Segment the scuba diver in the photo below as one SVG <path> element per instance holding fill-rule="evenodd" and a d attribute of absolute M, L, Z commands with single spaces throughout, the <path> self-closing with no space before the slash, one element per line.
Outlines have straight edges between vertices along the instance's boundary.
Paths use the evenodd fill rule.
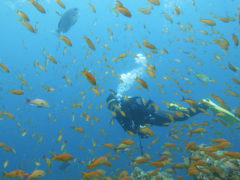
<path fill-rule="evenodd" d="M 119 123 L 125 131 L 130 131 L 135 134 L 138 134 L 140 138 L 146 138 L 150 136 L 140 130 L 146 126 L 146 125 L 167 126 L 174 121 L 183 121 L 198 114 L 202 112 L 206 112 L 207 109 L 209 109 L 215 113 L 221 112 L 226 116 L 222 116 L 223 120 L 230 122 L 228 123 L 240 122 L 240 119 L 232 113 L 225 109 L 219 106 L 210 100 L 206 99 L 201 100 L 199 104 L 194 104 L 194 106 L 187 108 L 179 106 L 173 102 L 169 106 L 169 111 L 160 110 L 154 107 L 154 104 L 152 100 L 145 101 L 140 97 L 129 97 L 125 98 L 117 96 L 117 95 L 113 90 L 106 100 L 107 106 L 110 111 L 115 112 L 115 118 Z"/>

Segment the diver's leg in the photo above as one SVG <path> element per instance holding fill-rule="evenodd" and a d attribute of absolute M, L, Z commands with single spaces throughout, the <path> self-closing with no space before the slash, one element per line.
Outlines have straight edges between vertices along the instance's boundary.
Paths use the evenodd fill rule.
<path fill-rule="evenodd" d="M 208 108 L 208 106 L 202 102 L 201 102 L 196 105 L 197 106 L 186 108 L 182 107 L 179 109 L 180 110 L 175 112 L 181 112 L 183 113 L 182 117 L 181 114 L 177 113 L 174 113 L 174 120 L 177 121 L 183 121 L 188 119 L 189 118 L 194 116 L 207 110 Z"/>
<path fill-rule="evenodd" d="M 167 126 L 169 125 L 171 121 L 168 115 L 168 114 L 172 114 L 172 112 L 164 111 L 161 110 L 157 111 L 149 115 L 149 117 L 146 121 L 146 124 L 149 124 L 159 126 Z"/>
<path fill-rule="evenodd" d="M 192 117 L 206 110 L 207 110 L 208 107 L 204 104 L 203 103 L 199 103 L 197 106 L 189 108 L 185 108 L 183 107 L 176 109 L 173 111 L 165 111 L 161 110 L 154 112 L 156 113 L 151 114 L 149 118 L 146 123 L 149 124 L 159 126 L 168 126 L 171 122 L 180 121 L 184 121 L 191 117 Z"/>

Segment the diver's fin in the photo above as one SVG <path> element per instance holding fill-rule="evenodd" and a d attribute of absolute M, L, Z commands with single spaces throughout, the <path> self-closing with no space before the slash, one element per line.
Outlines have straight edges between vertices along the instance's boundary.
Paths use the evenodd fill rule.
<path fill-rule="evenodd" d="M 212 101 L 209 99 L 203 99 L 202 102 L 205 103 L 214 114 L 221 113 L 224 115 L 220 118 L 230 124 L 236 123 L 236 122 L 240 123 L 240 119 L 231 112 L 224 108 L 216 104 Z"/>

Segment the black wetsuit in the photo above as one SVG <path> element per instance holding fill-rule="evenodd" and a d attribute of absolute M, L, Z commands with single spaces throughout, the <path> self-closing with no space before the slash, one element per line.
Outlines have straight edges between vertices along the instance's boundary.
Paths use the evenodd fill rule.
<path fill-rule="evenodd" d="M 142 137 L 149 137 L 139 131 L 139 128 L 147 124 L 159 126 L 168 126 L 173 120 L 176 121 L 183 121 L 201 112 L 203 112 L 199 109 L 198 105 L 193 110 L 189 108 L 186 113 L 181 113 L 182 116 L 176 115 L 175 116 L 174 111 L 166 111 L 160 110 L 156 111 L 153 105 L 153 101 L 149 100 L 144 104 L 141 97 L 133 97 L 129 98 L 126 100 L 123 98 L 117 98 L 114 92 L 107 98 L 107 102 L 108 108 L 116 113 L 115 119 L 116 119 L 125 131 L 130 131 L 136 134 L 139 134 L 141 138 Z M 120 112 L 119 110 L 124 111 L 125 115 Z"/>

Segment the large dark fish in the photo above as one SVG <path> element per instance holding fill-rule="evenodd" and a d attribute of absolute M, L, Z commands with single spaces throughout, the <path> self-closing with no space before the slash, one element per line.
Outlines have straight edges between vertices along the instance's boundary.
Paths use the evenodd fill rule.
<path fill-rule="evenodd" d="M 58 28 L 57 32 L 60 33 L 62 32 L 65 33 L 77 22 L 79 15 L 79 9 L 77 8 L 73 8 L 68 10 L 62 15 L 62 16 L 58 24 Z"/>

